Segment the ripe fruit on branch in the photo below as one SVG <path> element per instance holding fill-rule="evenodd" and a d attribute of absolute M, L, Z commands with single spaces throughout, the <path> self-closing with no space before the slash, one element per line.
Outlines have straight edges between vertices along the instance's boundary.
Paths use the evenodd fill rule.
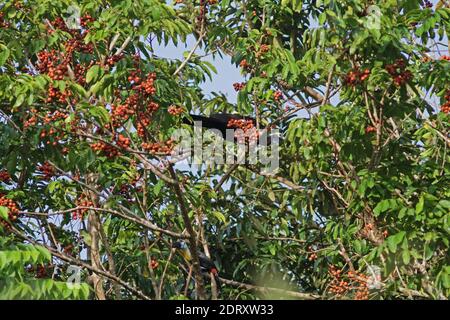
<path fill-rule="evenodd" d="M 308 256 L 308 260 L 311 261 L 311 262 L 316 260 L 318 256 L 316 252 L 314 250 L 312 246 L 309 246 L 308 249 L 309 254 Z"/>
<path fill-rule="evenodd" d="M 370 70 L 366 68 L 362 71 L 360 71 L 358 67 L 356 69 L 349 71 L 347 75 L 345 76 L 344 83 L 351 86 L 354 86 L 361 83 L 365 80 L 370 76 Z"/>
<path fill-rule="evenodd" d="M 173 105 L 171 105 L 168 109 L 168 113 L 174 116 L 177 116 L 183 113 L 183 109 L 184 108 Z"/>
<path fill-rule="evenodd" d="M 279 101 L 283 96 L 282 92 L 280 91 L 276 91 L 274 94 L 274 99 L 275 101 Z"/>
<path fill-rule="evenodd" d="M 137 85 L 132 88 L 134 89 L 143 92 L 147 95 L 153 95 L 156 93 L 156 89 L 154 86 L 154 82 L 156 78 L 156 74 L 154 73 L 150 73 L 147 77 L 147 78 L 142 81 L 141 85 Z M 138 83 L 140 79 L 138 78 L 136 79 L 135 77 L 135 83 Z"/>
<path fill-rule="evenodd" d="M 130 139 L 121 134 L 119 134 L 117 138 L 117 145 L 120 147 L 124 149 L 128 149 L 131 143 Z"/>
<path fill-rule="evenodd" d="M 239 64 L 239 66 L 244 70 L 242 71 L 249 72 L 253 69 L 252 68 L 251 66 L 246 59 L 243 59 Z"/>
<path fill-rule="evenodd" d="M 68 114 L 62 112 L 58 110 L 57 110 L 53 112 L 54 113 L 48 112 L 44 119 L 44 123 L 47 124 L 53 123 L 59 120 L 66 120 L 64 119 L 68 118 Z"/>
<path fill-rule="evenodd" d="M 100 141 L 98 142 L 90 145 L 93 151 L 97 151 L 102 152 L 105 156 L 109 158 L 113 158 L 119 155 L 119 150 L 115 147 L 102 141 Z"/>
<path fill-rule="evenodd" d="M 0 170 L 0 182 L 8 183 L 11 179 L 11 178 L 9 174 L 6 170 L 2 170 L 1 172 Z"/>
<path fill-rule="evenodd" d="M 235 91 L 240 91 L 245 88 L 245 83 L 234 83 L 233 86 Z"/>
<path fill-rule="evenodd" d="M 86 198 L 86 197 L 84 194 L 80 196 L 76 202 L 77 207 L 94 207 L 94 203 Z M 85 214 L 89 209 L 85 208 L 81 208 L 79 209 L 74 211 L 72 215 L 72 217 L 74 220 L 83 218 Z"/>
<path fill-rule="evenodd" d="M 95 22 L 95 20 L 91 15 L 87 14 L 86 14 L 80 18 L 80 25 L 84 28 L 85 28 L 89 25 L 88 24 Z"/>
<path fill-rule="evenodd" d="M 444 99 L 445 97 L 446 102 L 442 105 L 440 109 L 442 113 L 448 114 L 450 111 L 450 88 L 446 93 Z"/>
<path fill-rule="evenodd" d="M 15 221 L 18 217 L 19 213 L 19 209 L 17 205 L 12 199 L 6 198 L 7 197 L 3 195 L 1 196 L 0 197 L 0 205 L 9 209 L 8 215 L 8 219 L 11 221 Z M 0 220 L 2 220 L 1 217 Z"/>
<path fill-rule="evenodd" d="M 43 179 L 48 181 L 49 180 L 55 175 L 55 168 L 47 161 L 38 167 L 38 169 L 43 175 Z"/>
<path fill-rule="evenodd" d="M 228 128 L 238 129 L 234 135 L 238 142 L 242 144 L 248 142 L 248 143 L 257 141 L 261 133 L 255 128 L 253 120 L 249 119 L 250 120 L 242 119 L 230 119 L 227 124 Z"/>
<path fill-rule="evenodd" d="M 332 279 L 329 285 L 329 290 L 330 292 L 339 296 L 343 296 L 353 291 L 354 293 L 354 298 L 357 300 L 367 300 L 369 296 L 368 277 L 360 272 L 356 271 L 348 271 L 347 273 L 343 273 L 342 270 L 338 269 L 333 265 L 329 267 L 329 273 Z"/>
<path fill-rule="evenodd" d="M 4 20 L 4 13 L 2 12 L 0 12 L 0 28 L 8 28 L 10 25 L 10 23 Z"/>
<path fill-rule="evenodd" d="M 441 111 L 442 112 L 446 114 L 448 114 L 450 111 L 450 101 L 448 101 L 442 105 L 440 109 Z"/>
<path fill-rule="evenodd" d="M 107 64 L 112 67 L 113 66 L 124 57 L 124 56 L 123 52 L 122 54 L 116 55 L 111 56 L 106 59 L 106 64 Z"/>
<path fill-rule="evenodd" d="M 167 155 L 171 153 L 173 149 L 174 145 L 174 140 L 170 139 L 165 142 L 159 142 L 153 143 L 149 142 L 145 142 L 141 145 L 143 149 L 150 153 L 166 154 Z"/>
<path fill-rule="evenodd" d="M 408 70 L 405 70 L 406 66 L 406 62 L 402 59 L 398 59 L 392 64 L 388 64 L 385 68 L 388 73 L 392 76 L 394 83 L 398 86 L 400 86 L 411 80 L 413 78 L 413 74 Z"/>
<path fill-rule="evenodd" d="M 47 97 L 45 100 L 46 103 L 50 103 L 55 101 L 62 104 L 67 103 L 67 101 L 71 96 L 72 98 L 72 92 L 67 90 L 63 92 L 62 93 L 59 89 L 52 87 L 54 86 L 50 86 L 47 93 Z"/>
<path fill-rule="evenodd" d="M 157 260 L 152 258 L 150 264 L 150 268 L 154 270 L 154 269 L 158 268 L 159 264 Z"/>
<path fill-rule="evenodd" d="M 138 136 L 142 138 L 145 137 L 146 127 L 150 125 L 151 121 L 150 117 L 148 116 L 144 113 L 139 113 L 137 121 L 137 130 Z"/>

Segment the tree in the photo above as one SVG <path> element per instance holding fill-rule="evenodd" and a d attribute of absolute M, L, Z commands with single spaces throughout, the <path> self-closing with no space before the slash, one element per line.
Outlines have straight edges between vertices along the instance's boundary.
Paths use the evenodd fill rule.
<path fill-rule="evenodd" d="M 184 0 L 169 4 L 159 0 L 103 1 L 28 0 L 6 2 L 0 9 L 0 97 L 1 211 L 0 281 L 5 281 L 9 297 L 25 297 L 28 287 L 15 296 L 11 289 L 25 287 L 32 279 L 3 277 L 5 269 L 21 275 L 26 268 L 57 269 L 53 276 L 42 274 L 49 282 L 48 295 L 37 295 L 33 298 L 56 297 L 87 298 L 86 291 L 58 284 L 70 278 L 69 266 L 82 267 L 82 282 L 90 285 L 90 299 L 116 299 L 255 298 L 262 294 L 267 297 L 311 299 L 448 298 L 450 285 L 449 246 L 449 148 L 450 58 L 442 53 L 448 50 L 450 9 L 444 0 L 435 5 L 419 1 L 302 1 L 294 0 L 198 1 Z M 281 128 L 279 171 L 268 175 L 259 164 L 210 165 L 200 170 L 182 170 L 169 159 L 176 142 L 172 138 L 176 128 L 192 129 L 183 122 L 192 115 L 224 112 L 253 116 L 257 129 Z M 246 82 L 234 84 L 239 99 L 234 105 L 222 94 L 205 95 L 200 86 L 216 69 L 204 56 L 229 55 L 241 69 Z M 159 56 L 154 44 L 181 43 L 194 36 L 196 42 L 181 61 Z M 211 257 L 220 269 L 222 289 L 199 269 L 198 250 Z M 172 249 L 173 242 L 185 240 L 194 256 L 190 266 Z M 205 55 L 195 53 L 200 46 Z"/>

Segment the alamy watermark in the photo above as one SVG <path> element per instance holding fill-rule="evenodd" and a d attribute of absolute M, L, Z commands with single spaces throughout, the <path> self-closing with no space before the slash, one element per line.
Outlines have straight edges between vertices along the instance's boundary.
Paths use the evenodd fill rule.
<path fill-rule="evenodd" d="M 235 129 L 229 128 L 224 131 L 213 129 L 203 130 L 202 122 L 195 122 L 193 132 L 186 129 L 178 129 L 174 131 L 171 138 L 177 143 L 171 154 L 172 158 L 177 161 L 186 159 L 190 165 L 200 165 L 205 164 L 210 165 L 237 164 L 262 165 L 262 172 L 266 174 L 275 174 L 279 167 L 279 150 L 280 134 L 278 129 L 263 130 L 259 130 L 253 127 L 249 129 Z"/>

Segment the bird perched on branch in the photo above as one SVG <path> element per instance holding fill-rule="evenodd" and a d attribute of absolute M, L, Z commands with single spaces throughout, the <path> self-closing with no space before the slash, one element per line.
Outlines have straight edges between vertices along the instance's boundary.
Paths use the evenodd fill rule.
<path fill-rule="evenodd" d="M 226 130 L 230 128 L 230 121 L 237 120 L 251 121 L 251 123 L 256 127 L 256 121 L 254 118 L 245 116 L 226 113 L 216 113 L 209 116 L 205 116 L 197 115 L 190 114 L 190 118 L 184 118 L 183 121 L 186 124 L 192 125 L 196 122 L 202 122 L 202 127 L 209 129 L 216 129 L 220 131 L 225 138 L 226 134 Z"/>
<path fill-rule="evenodd" d="M 195 115 L 191 114 L 187 117 L 182 119 L 184 124 L 193 125 L 197 122 L 201 122 L 201 127 L 208 129 L 217 129 L 225 140 L 233 142 L 240 141 L 240 143 L 249 139 L 255 141 L 259 140 L 262 143 L 269 145 L 272 143 L 273 137 L 271 133 L 270 133 L 273 128 L 269 128 L 257 130 L 257 124 L 256 119 L 252 117 L 226 113 L 215 113 L 208 116 Z M 244 134 L 241 139 L 237 139 L 238 135 L 230 136 L 227 135 L 227 129 L 232 130 L 238 129 L 244 132 Z M 280 134 L 277 141 L 281 141 Z M 242 140 L 245 136 L 247 139 Z"/>
<path fill-rule="evenodd" d="M 201 271 L 213 274 L 218 288 L 220 289 L 220 281 L 217 268 L 213 261 L 209 258 L 202 252 L 198 251 L 198 254 Z M 182 255 L 186 262 L 191 263 L 192 259 L 192 256 L 187 244 L 183 241 L 176 241 L 172 246 L 177 249 L 178 252 Z"/>

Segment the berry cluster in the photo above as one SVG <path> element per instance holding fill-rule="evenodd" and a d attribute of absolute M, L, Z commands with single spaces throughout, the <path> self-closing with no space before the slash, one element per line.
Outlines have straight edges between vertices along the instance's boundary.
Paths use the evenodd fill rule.
<path fill-rule="evenodd" d="M 239 65 L 242 69 L 247 70 L 250 66 L 247 60 L 245 59 L 243 59 L 239 64 Z"/>
<path fill-rule="evenodd" d="M 154 73 L 150 73 L 142 82 L 139 86 L 138 84 L 139 83 L 135 81 L 136 85 L 133 88 L 133 89 L 141 92 L 149 96 L 152 95 L 154 95 L 156 93 L 156 89 L 154 86 L 154 82 L 156 78 L 156 74 Z"/>
<path fill-rule="evenodd" d="M 141 77 L 140 79 L 139 75 L 141 72 L 141 70 L 140 69 L 136 69 L 138 70 L 131 71 L 130 74 L 127 79 L 128 79 L 129 82 L 133 84 L 139 84 L 141 81 Z"/>
<path fill-rule="evenodd" d="M 184 108 L 173 105 L 171 105 L 168 109 L 168 113 L 174 116 L 177 116 L 183 113 L 183 109 Z"/>
<path fill-rule="evenodd" d="M 32 111 L 32 115 L 28 120 L 24 121 L 24 126 L 25 130 L 26 128 L 35 126 L 37 123 L 37 118 L 35 114 L 36 113 Z"/>
<path fill-rule="evenodd" d="M 68 40 L 63 43 L 65 51 L 47 50 L 42 51 L 37 54 L 38 60 L 36 64 L 36 69 L 42 74 L 47 74 L 52 80 L 62 80 L 68 76 L 71 62 L 74 66 L 73 71 L 76 81 L 83 86 L 85 83 L 85 74 L 88 68 L 93 65 L 92 59 L 88 66 L 85 66 L 79 63 L 74 63 L 73 53 L 77 52 L 89 54 L 93 54 L 94 48 L 92 43 L 85 43 L 84 39 L 88 33 L 88 30 L 79 31 L 78 29 L 69 29 L 61 17 L 57 17 L 56 19 L 49 23 L 46 27 L 49 34 L 51 34 L 57 30 L 61 30 L 67 33 L 71 36 Z M 86 26 L 87 23 L 93 21 L 92 17 L 88 16 L 85 16 L 81 18 L 82 25 Z M 64 98 L 59 101 L 63 103 Z M 49 103 L 54 99 L 49 99 Z"/>
<path fill-rule="evenodd" d="M 102 141 L 99 141 L 99 142 L 91 144 L 90 146 L 94 152 L 95 151 L 102 152 L 108 158 L 113 158 L 119 155 L 119 150 L 114 146 L 109 144 Z"/>
<path fill-rule="evenodd" d="M 87 70 L 88 70 L 96 63 L 94 62 L 96 61 L 92 60 L 86 65 L 80 64 L 76 64 L 74 68 L 74 77 L 76 82 L 82 86 L 86 84 L 86 76 Z"/>
<path fill-rule="evenodd" d="M 128 183 L 122 184 L 119 188 L 119 194 L 125 197 L 126 200 L 132 201 L 132 198 L 130 197 L 130 193 L 133 188 L 137 193 L 141 193 L 144 191 L 143 190 L 142 186 L 136 186 L 141 177 L 137 177 Z"/>
<path fill-rule="evenodd" d="M 174 140 L 170 139 L 165 142 L 159 142 L 153 143 L 149 142 L 145 142 L 141 145 L 143 149 L 150 153 L 166 154 L 167 155 L 171 153 L 173 149 L 174 145 Z"/>
<path fill-rule="evenodd" d="M 240 91 L 244 89 L 245 87 L 245 83 L 241 82 L 243 83 L 234 83 L 233 86 L 235 91 Z"/>
<path fill-rule="evenodd" d="M 151 118 L 144 113 L 139 113 L 138 119 L 137 130 L 138 136 L 142 138 L 145 137 L 146 129 L 145 129 L 151 122 Z"/>
<path fill-rule="evenodd" d="M 114 55 L 112 56 L 107 58 L 106 60 L 106 64 L 110 66 L 111 67 L 113 66 L 124 57 L 124 55 L 123 53 L 118 55 Z"/>
<path fill-rule="evenodd" d="M 281 91 L 278 91 L 274 92 L 274 99 L 275 101 L 279 101 L 283 96 L 283 93 Z"/>
<path fill-rule="evenodd" d="M 35 278 L 42 279 L 48 277 L 48 275 L 52 273 L 53 272 L 49 269 L 53 266 L 47 266 L 43 264 L 36 266 L 31 266 L 27 267 L 26 271 L 30 273 L 34 273 L 35 274 Z"/>
<path fill-rule="evenodd" d="M 46 28 L 50 29 L 49 31 L 50 35 L 52 33 L 57 29 L 67 32 L 70 32 L 70 30 L 66 25 L 63 19 L 64 18 L 58 17 L 48 23 L 50 24 L 46 26 L 48 27 Z"/>
<path fill-rule="evenodd" d="M 84 30 L 80 32 L 78 29 L 69 29 L 62 17 L 58 17 L 49 23 L 51 24 L 46 26 L 50 35 L 58 29 L 65 32 L 70 34 L 73 37 L 69 41 L 65 43 L 66 49 L 69 48 L 68 53 L 73 53 L 73 50 L 92 54 L 94 49 L 93 44 L 91 43 L 85 44 L 84 41 L 85 36 L 88 34 L 88 30 Z M 94 20 L 91 16 L 87 15 L 81 17 L 80 21 L 83 27 L 86 27 L 89 22 L 93 22 Z"/>
<path fill-rule="evenodd" d="M 450 56 L 446 55 L 444 55 L 440 57 L 440 60 L 450 61 Z"/>
<path fill-rule="evenodd" d="M 140 106 L 146 106 L 145 112 L 139 112 L 139 116 L 137 120 L 137 127 L 138 133 L 142 138 L 145 132 L 145 128 L 150 122 L 150 113 L 152 113 L 159 109 L 159 104 L 153 101 L 149 101 L 149 98 L 156 93 L 156 89 L 154 86 L 154 82 L 156 78 L 156 73 L 150 73 L 143 81 L 140 76 L 141 70 L 139 69 L 135 71 L 132 71 L 128 78 L 131 85 L 131 89 L 135 91 L 123 103 L 116 106 L 112 106 L 112 122 L 114 127 L 119 127 L 124 122 L 128 120 L 130 116 L 136 114 L 136 113 Z M 136 63 L 140 59 L 139 55 L 134 57 Z"/>
<path fill-rule="evenodd" d="M 255 55 L 257 59 L 258 58 L 259 58 L 264 55 L 268 52 L 270 51 L 270 46 L 266 44 L 262 44 L 259 49 L 256 53 Z"/>
<path fill-rule="evenodd" d="M 370 74 L 370 70 L 369 69 L 365 69 L 362 71 L 357 68 L 353 70 L 352 70 L 345 76 L 344 83 L 351 86 L 354 86 L 361 83 L 368 78 Z"/>
<path fill-rule="evenodd" d="M 406 66 L 406 62 L 402 59 L 398 59 L 392 64 L 387 64 L 385 68 L 390 75 L 392 76 L 394 83 L 398 86 L 400 86 L 404 84 L 408 81 L 412 79 L 413 77 L 412 73 L 408 70 L 405 70 Z"/>
<path fill-rule="evenodd" d="M 85 198 L 87 197 L 83 194 L 78 199 L 76 203 L 77 207 L 94 207 L 94 206 L 93 202 Z M 72 215 L 72 219 L 74 220 L 78 219 L 82 219 L 86 213 L 89 209 L 85 208 L 80 208 L 82 209 L 75 210 Z"/>
<path fill-rule="evenodd" d="M 57 110 L 53 112 L 48 112 L 46 116 L 45 116 L 43 120 L 45 124 L 48 124 L 53 123 L 59 120 L 65 120 L 68 116 L 69 115 L 65 113 L 58 110 Z"/>
<path fill-rule="evenodd" d="M 10 25 L 10 23 L 6 21 L 5 21 L 4 17 L 4 13 L 2 12 L 0 12 L 0 28 L 8 28 Z"/>
<path fill-rule="evenodd" d="M 47 97 L 45 100 L 46 103 L 50 103 L 55 101 L 58 102 L 62 104 L 66 103 L 68 99 L 72 96 L 72 92 L 68 91 L 61 92 L 59 89 L 55 88 L 51 86 L 48 88 Z"/>
<path fill-rule="evenodd" d="M 43 175 L 43 179 L 47 181 L 51 179 L 55 174 L 55 168 L 47 161 L 38 167 L 38 169 Z"/>
<path fill-rule="evenodd" d="M 446 102 L 442 105 L 440 109 L 442 113 L 448 114 L 450 111 L 450 89 L 448 89 L 446 94 L 445 97 Z"/>
<path fill-rule="evenodd" d="M 228 129 L 229 128 L 238 129 L 235 133 L 235 138 L 237 139 L 238 143 L 255 142 L 258 140 L 260 134 L 254 125 L 253 120 L 237 119 L 230 119 L 227 124 Z"/>
<path fill-rule="evenodd" d="M 117 137 L 117 142 L 116 142 L 119 147 L 124 149 L 128 149 L 130 146 L 131 142 L 129 138 L 124 136 L 125 135 L 119 134 Z"/>
<path fill-rule="evenodd" d="M 368 277 L 365 275 L 357 271 L 349 271 L 345 274 L 342 273 L 342 270 L 338 269 L 334 266 L 329 267 L 329 273 L 332 278 L 329 291 L 334 294 L 341 296 L 343 296 L 352 291 L 354 292 L 354 296 L 356 300 L 366 300 L 369 298 Z"/>
<path fill-rule="evenodd" d="M 16 203 L 11 199 L 7 198 L 3 195 L 1 196 L 0 197 L 0 206 L 6 207 L 9 209 L 8 216 L 9 220 L 11 221 L 15 221 L 18 217 L 19 213 L 19 209 Z"/>
<path fill-rule="evenodd" d="M 85 28 L 89 25 L 88 24 L 95 22 L 95 20 L 91 15 L 87 14 L 86 14 L 80 18 L 80 25 L 84 28 Z"/>
<path fill-rule="evenodd" d="M 57 146 L 60 139 L 61 141 L 63 137 L 61 131 L 59 135 L 54 135 L 57 133 L 56 129 L 52 128 L 50 128 L 50 129 L 47 133 L 47 130 L 43 129 L 40 134 L 40 138 L 42 139 L 46 139 L 47 138 L 46 144 L 49 145 Z"/>
<path fill-rule="evenodd" d="M 252 67 L 246 59 L 243 59 L 239 64 L 239 65 L 243 70 L 245 72 L 250 72 L 252 71 Z"/>
<path fill-rule="evenodd" d="M 255 126 L 254 125 L 252 120 L 240 119 L 230 119 L 227 124 L 227 126 L 228 128 L 241 129 L 244 131 L 246 131 L 251 129 Z"/>
<path fill-rule="evenodd" d="M 91 43 L 87 43 L 89 44 L 84 43 L 84 37 L 89 33 L 85 31 L 82 35 L 78 33 L 74 34 L 74 38 L 69 39 L 64 45 L 66 52 L 66 53 L 64 61 L 70 61 L 71 56 L 75 52 L 80 52 L 88 54 L 92 54 L 94 49 L 93 44 Z"/>
<path fill-rule="evenodd" d="M 125 104 L 117 105 L 118 106 L 113 105 L 111 108 L 112 120 L 113 126 L 118 127 L 123 122 L 127 121 L 129 117 L 135 113 L 134 109 L 129 107 L 131 106 L 126 101 Z"/>
<path fill-rule="evenodd" d="M 342 279 L 342 270 L 339 269 L 334 266 L 330 266 L 329 269 L 329 273 L 332 278 L 332 279 L 329 285 L 330 287 L 329 291 L 333 294 L 340 295 L 345 295 L 348 291 L 350 287 L 350 286 L 349 282 Z"/>
<path fill-rule="evenodd" d="M 149 264 L 150 268 L 154 270 L 158 268 L 159 264 L 157 260 L 153 258 L 152 258 Z"/>
<path fill-rule="evenodd" d="M 39 72 L 42 73 L 48 74 L 49 77 L 54 80 L 63 80 L 65 75 L 67 74 L 68 68 L 69 58 L 65 57 L 62 62 L 58 54 L 54 49 L 50 51 L 42 51 L 37 54 L 38 60 L 36 67 Z"/>
<path fill-rule="evenodd" d="M 7 183 L 11 180 L 11 176 L 9 174 L 6 170 L 2 170 L 1 172 L 0 170 L 0 182 Z"/>
<path fill-rule="evenodd" d="M 260 52 L 263 54 L 268 52 L 270 50 L 270 46 L 266 44 L 262 44 L 260 48 Z"/>
<path fill-rule="evenodd" d="M 312 246 L 309 246 L 308 249 L 309 254 L 308 256 L 308 260 L 311 261 L 311 262 L 316 260 L 318 256 L 316 252 L 314 250 Z"/>

